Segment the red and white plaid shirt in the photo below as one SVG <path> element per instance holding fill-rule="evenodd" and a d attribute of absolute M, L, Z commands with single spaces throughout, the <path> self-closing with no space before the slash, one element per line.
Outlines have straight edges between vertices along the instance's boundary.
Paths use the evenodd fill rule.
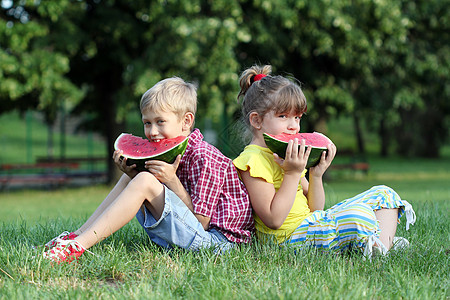
<path fill-rule="evenodd" d="M 195 213 L 211 218 L 210 223 L 210 228 L 215 228 L 221 232 L 232 242 L 250 242 L 251 234 L 254 227 L 254 223 L 252 215 L 252 210 L 247 191 L 239 178 L 236 170 L 231 160 L 223 154 L 216 148 L 203 140 L 203 136 L 199 130 L 195 129 L 189 136 L 189 140 L 186 151 L 182 158 L 177 171 L 177 175 L 185 188 L 191 197 Z"/>

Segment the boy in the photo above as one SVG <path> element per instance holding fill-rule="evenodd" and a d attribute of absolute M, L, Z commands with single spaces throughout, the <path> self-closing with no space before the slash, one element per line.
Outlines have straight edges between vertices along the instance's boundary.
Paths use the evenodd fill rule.
<path fill-rule="evenodd" d="M 183 156 L 178 156 L 174 163 L 170 164 L 160 161 L 147 161 L 146 166 L 149 172 L 137 172 L 134 166 L 126 166 L 126 159 L 120 160 L 121 152 L 115 151 L 113 157 L 114 161 L 124 173 L 113 189 L 85 224 L 73 233 L 66 232 L 46 244 L 50 249 L 43 253 L 44 257 L 56 261 L 71 261 L 78 258 L 83 252 L 127 224 L 136 215 L 138 221 L 144 228 L 152 241 L 164 247 L 176 246 L 192 250 L 211 247 L 223 250 L 229 249 L 236 243 L 249 242 L 253 226 L 252 211 L 246 190 L 239 178 L 231 160 L 214 147 L 203 140 L 203 136 L 197 128 L 193 131 L 197 102 L 197 97 L 195 87 L 179 78 L 175 77 L 160 81 L 142 96 L 140 106 L 145 134 L 148 139 L 156 141 L 179 136 L 189 136 L 188 146 Z"/>

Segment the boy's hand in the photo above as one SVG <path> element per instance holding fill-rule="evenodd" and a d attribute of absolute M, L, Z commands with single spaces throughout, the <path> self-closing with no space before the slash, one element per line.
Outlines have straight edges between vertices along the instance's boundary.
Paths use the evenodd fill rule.
<path fill-rule="evenodd" d="M 134 164 L 130 166 L 127 166 L 126 163 L 126 158 L 121 156 L 123 153 L 124 152 L 120 150 L 116 150 L 113 154 L 113 159 L 115 163 L 119 168 L 120 170 L 126 174 L 131 178 L 134 178 L 138 173 L 139 172 L 135 169 L 136 167 L 136 165 Z"/>
<path fill-rule="evenodd" d="M 155 160 L 146 161 L 145 164 L 146 169 L 148 169 L 150 173 L 151 173 L 162 183 L 169 183 L 173 181 L 175 179 L 177 179 L 176 172 L 176 171 L 181 160 L 181 155 L 178 155 L 176 159 L 173 164 L 169 164 L 163 161 Z"/>
<path fill-rule="evenodd" d="M 299 148 L 299 142 L 297 138 L 293 139 L 295 140 L 290 140 L 286 149 L 286 154 L 284 160 L 280 158 L 277 154 L 274 154 L 274 158 L 276 162 L 280 165 L 285 172 L 285 174 L 301 173 L 305 168 L 311 151 L 311 147 L 305 148 L 305 140 L 301 140 Z"/>
<path fill-rule="evenodd" d="M 314 167 L 310 167 L 310 176 L 317 177 L 323 176 L 323 175 L 330 165 L 336 154 L 337 149 L 335 145 L 331 143 L 327 145 L 328 154 L 326 151 L 323 151 L 319 164 Z"/>

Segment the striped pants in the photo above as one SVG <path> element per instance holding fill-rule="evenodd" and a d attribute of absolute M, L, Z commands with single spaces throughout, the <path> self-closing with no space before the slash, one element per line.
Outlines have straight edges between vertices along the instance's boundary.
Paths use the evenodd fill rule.
<path fill-rule="evenodd" d="M 355 247 L 371 255 L 374 242 L 378 242 L 379 232 L 379 227 L 374 211 L 385 208 L 388 209 L 398 208 L 398 222 L 404 213 L 407 219 L 406 224 L 407 231 L 410 224 L 414 224 L 415 220 L 415 213 L 410 204 L 406 201 L 401 199 L 399 195 L 392 189 L 386 186 L 375 186 L 370 189 L 352 198 L 343 201 L 324 211 L 316 211 L 304 220 L 291 236 L 284 244 L 302 248 L 307 247 L 314 247 L 329 250 L 344 250 Z"/>

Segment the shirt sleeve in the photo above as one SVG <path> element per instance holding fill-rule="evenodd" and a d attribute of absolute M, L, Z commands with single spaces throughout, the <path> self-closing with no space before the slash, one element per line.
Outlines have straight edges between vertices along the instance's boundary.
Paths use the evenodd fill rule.
<path fill-rule="evenodd" d="M 308 169 L 304 169 L 301 174 L 301 178 L 306 176 L 307 170 Z"/>
<path fill-rule="evenodd" d="M 249 171 L 251 177 L 260 178 L 264 180 L 269 183 L 274 183 L 274 170 L 272 164 L 276 162 L 270 162 L 268 158 L 263 155 L 249 152 L 242 152 L 233 162 L 236 168 L 243 171 Z"/>
<path fill-rule="evenodd" d="M 252 149 L 248 149 L 241 153 L 238 157 L 233 160 L 235 167 L 239 170 L 245 171 L 249 171 L 250 175 L 255 178 L 260 178 L 269 183 L 274 184 L 277 182 L 276 186 L 279 187 L 278 185 L 281 184 L 282 179 L 284 175 L 282 168 L 274 161 L 272 154 L 261 151 L 257 152 Z M 307 171 L 305 168 L 302 172 L 301 177 L 305 177 Z M 301 185 L 299 182 L 299 186 L 301 189 Z"/>
<path fill-rule="evenodd" d="M 194 213 L 202 215 L 211 218 L 218 203 L 222 189 L 223 181 L 222 168 L 206 155 L 197 154 L 193 156 L 191 175 L 190 181 L 191 187 L 191 194 L 190 194 L 194 209 Z"/>

